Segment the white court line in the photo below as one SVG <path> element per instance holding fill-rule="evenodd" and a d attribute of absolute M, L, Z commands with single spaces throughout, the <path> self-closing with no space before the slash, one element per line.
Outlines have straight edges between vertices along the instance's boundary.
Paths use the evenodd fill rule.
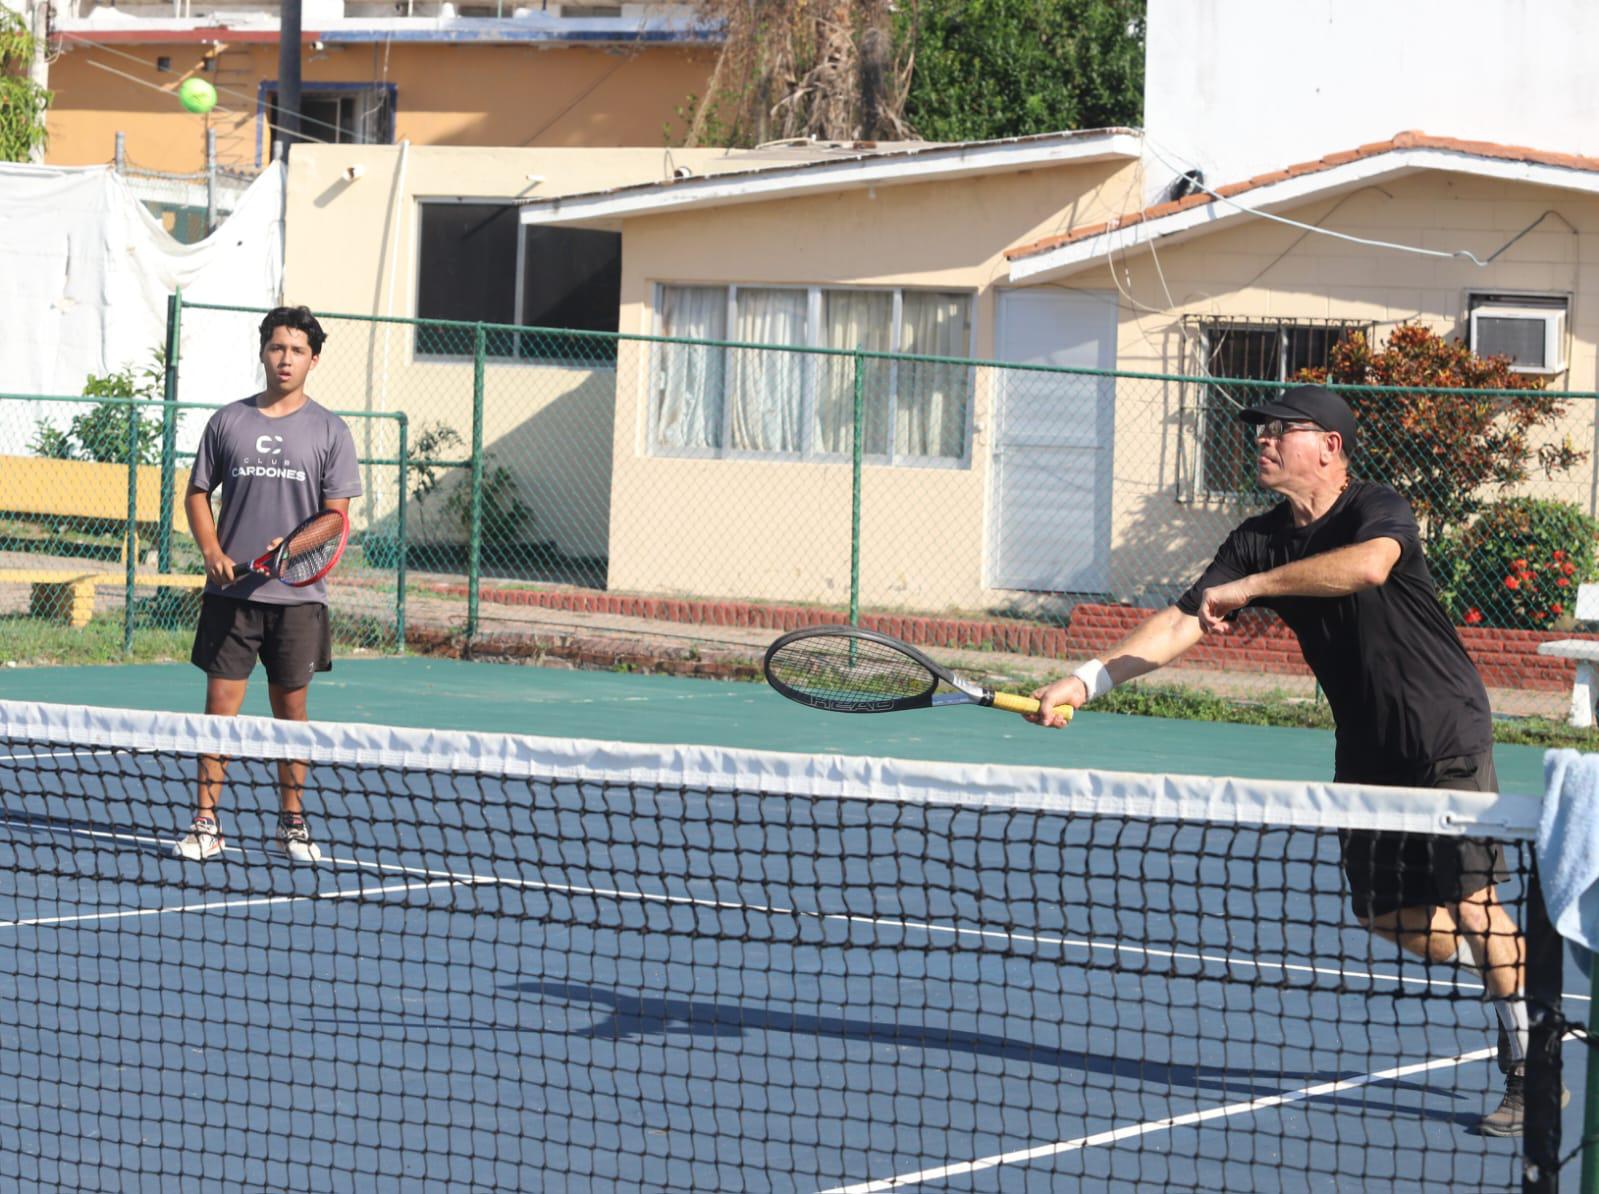
<path fill-rule="evenodd" d="M 0 755 L 0 762 L 12 763 L 19 762 L 25 763 L 43 759 L 114 756 L 124 752 L 109 749 L 91 750 L 68 749 L 59 751 L 37 751 L 25 754 Z"/>
<path fill-rule="evenodd" d="M 441 885 L 493 885 L 640 902 L 698 907 L 885 928 L 1070 949 L 1132 954 L 1146 958 L 1196 962 L 1227 967 L 1413 986 L 1436 987 L 1474 993 L 1486 990 L 1480 982 L 1295 963 L 1281 963 L 1230 955 L 1156 948 L 1142 945 L 1012 931 L 981 929 L 921 921 L 838 913 L 823 913 L 699 897 L 588 887 L 541 880 L 509 878 L 351 858 L 326 857 L 327 864 L 452 881 Z M 146 843 L 163 841 L 155 837 L 50 825 L 50 832 Z M 292 902 L 317 896 L 272 897 L 258 902 Z M 1562 999 L 1590 1002 L 1591 994 L 1563 993 Z M 13 823 L 0 816 L 0 826 Z"/>
<path fill-rule="evenodd" d="M 331 900 L 389 894 L 397 892 L 463 885 L 460 881 L 441 880 L 423 884 L 406 883 L 374 888 L 362 888 L 304 895 L 248 898 L 142 909 L 129 909 L 107 912 L 31 918 L 0 922 L 0 929 L 124 919 L 180 913 L 215 911 L 234 908 L 263 906 L 320 900 Z"/>
<path fill-rule="evenodd" d="M 1052 1143 L 932 1169 L 828 1189 L 820 1194 L 867 1194 L 951 1178 L 1004 1165 L 1022 1163 L 1213 1120 L 1319 1098 L 1379 1082 L 1391 1081 L 1440 1068 L 1454 1067 L 1495 1056 L 1495 1048 L 1486 1048 L 1451 1058 L 1437 1059 L 1283 1092 L 1253 1100 L 1219 1106 L 1154 1121 L 1130 1125 L 1066 1141 Z"/>

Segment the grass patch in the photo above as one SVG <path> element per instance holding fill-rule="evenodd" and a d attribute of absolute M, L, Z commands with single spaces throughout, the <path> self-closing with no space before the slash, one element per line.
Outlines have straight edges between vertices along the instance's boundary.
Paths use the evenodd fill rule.
<path fill-rule="evenodd" d="M 136 628 L 131 654 L 123 654 L 123 626 L 120 619 L 95 619 L 81 629 L 26 616 L 0 616 L 0 661 L 7 666 L 71 666 L 101 664 L 161 662 L 187 659 L 193 642 L 193 628 L 172 629 Z"/>
<path fill-rule="evenodd" d="M 65 666 L 188 661 L 194 638 L 194 619 L 178 625 L 137 625 L 133 637 L 131 654 L 123 654 L 123 624 L 120 617 L 97 617 L 81 629 L 25 615 L 0 616 L 0 666 Z M 395 650 L 394 628 L 379 619 L 334 615 L 332 624 L 335 652 L 364 650 L 387 654 Z"/>
<path fill-rule="evenodd" d="M 1090 711 L 1222 723 L 1324 729 L 1335 729 L 1331 709 L 1326 703 L 1276 697 L 1250 701 L 1223 697 L 1205 691 L 1178 686 L 1135 684 L 1120 687 L 1091 704 Z M 1599 751 L 1599 729 L 1578 729 L 1561 721 L 1540 717 L 1494 718 L 1495 743 Z"/>
<path fill-rule="evenodd" d="M 1223 697 L 1206 691 L 1179 686 L 1132 684 L 1116 688 L 1090 705 L 1091 711 L 1188 720 L 1195 720 L 1242 724 L 1324 729 L 1334 728 L 1331 710 L 1325 703 L 1279 697 L 1265 697 L 1254 701 Z"/>

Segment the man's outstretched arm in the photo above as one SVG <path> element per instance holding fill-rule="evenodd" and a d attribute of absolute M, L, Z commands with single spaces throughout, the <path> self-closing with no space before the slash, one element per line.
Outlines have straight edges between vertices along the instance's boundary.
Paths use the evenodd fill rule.
<path fill-rule="evenodd" d="M 1198 618 L 1171 606 L 1150 617 L 1108 651 L 1102 659 L 1091 661 L 1073 674 L 1035 691 L 1032 695 L 1041 702 L 1041 710 L 1026 719 L 1051 727 L 1065 726 L 1066 721 L 1052 710 L 1065 704 L 1077 708 L 1109 688 L 1165 666 L 1199 641 L 1202 636 Z M 1090 692 L 1091 682 L 1099 691 Z"/>

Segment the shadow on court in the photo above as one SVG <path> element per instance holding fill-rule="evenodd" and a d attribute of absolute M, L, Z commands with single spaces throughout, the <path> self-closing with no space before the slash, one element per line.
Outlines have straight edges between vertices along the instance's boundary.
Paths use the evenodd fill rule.
<path fill-rule="evenodd" d="M 741 1038 L 760 1033 L 848 1040 L 894 1048 L 963 1053 L 1012 1063 L 1134 1081 L 1156 1089 L 1187 1089 L 1197 1096 L 1224 1097 L 1230 1101 L 1270 1098 L 1295 1088 L 1358 1078 L 1362 1073 L 1274 1068 L 1258 1072 L 1241 1067 L 1175 1064 L 1101 1054 L 950 1028 L 776 1011 L 759 1005 L 647 996 L 583 984 L 529 980 L 506 988 L 519 994 L 605 1009 L 605 1018 L 576 1034 L 588 1038 L 626 1040 L 659 1037 Z M 1473 1123 L 1478 1114 L 1374 1099 L 1369 1086 L 1347 1095 L 1315 1099 L 1321 1107 L 1347 1106 L 1367 1113 L 1380 1112 L 1451 1123 Z M 1466 1096 L 1455 1090 L 1424 1083 L 1397 1081 L 1380 1084 L 1382 1089 L 1453 1101 Z M 1466 1092 L 1475 1104 L 1478 1092 Z"/>

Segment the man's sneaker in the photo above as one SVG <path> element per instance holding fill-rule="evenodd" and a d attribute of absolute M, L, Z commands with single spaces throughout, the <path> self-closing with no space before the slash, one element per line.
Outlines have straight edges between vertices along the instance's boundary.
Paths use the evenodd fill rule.
<path fill-rule="evenodd" d="M 172 847 L 174 856 L 193 861 L 202 861 L 222 853 L 224 842 L 219 827 L 213 817 L 199 816 L 194 819 L 188 833 Z"/>
<path fill-rule="evenodd" d="M 1523 1134 L 1525 1122 L 1525 1063 L 1515 1063 L 1507 1072 L 1504 1096 L 1499 1107 L 1481 1118 L 1473 1128 L 1478 1134 L 1500 1137 L 1517 1137 Z M 1570 1091 L 1562 1085 L 1561 1106 L 1566 1106 L 1570 1100 Z"/>
<path fill-rule="evenodd" d="M 296 862 L 317 862 L 323 857 L 320 848 L 311 840 L 303 817 L 280 816 L 273 844 L 276 850 Z"/>

